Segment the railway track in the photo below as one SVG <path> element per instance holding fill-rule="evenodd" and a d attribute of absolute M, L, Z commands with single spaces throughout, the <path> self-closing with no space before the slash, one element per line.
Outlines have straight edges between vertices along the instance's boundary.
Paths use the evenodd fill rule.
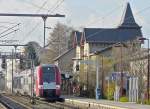
<path fill-rule="evenodd" d="M 48 101 L 38 100 L 36 98 L 36 104 L 34 104 L 34 105 L 30 103 L 30 98 L 25 96 L 19 96 L 9 95 L 5 94 L 5 96 L 6 96 L 10 99 L 12 99 L 18 103 L 19 104 L 21 104 L 27 107 L 25 108 L 14 108 L 15 109 L 34 109 L 32 108 L 37 109 L 81 109 L 77 106 L 74 106 L 70 104 L 63 102 L 64 103 L 58 102 L 53 102 L 53 103 Z M 8 108 L 8 109 L 12 109 L 12 108 Z"/>
<path fill-rule="evenodd" d="M 39 100 L 36 100 L 37 103 L 40 103 L 51 106 L 57 109 L 81 109 L 77 106 L 71 105 L 72 104 L 58 102 L 52 103 Z"/>
<path fill-rule="evenodd" d="M 0 96 L 0 102 L 8 109 L 28 109 L 28 108 L 18 103 L 17 103 L 14 101 L 5 96 L 1 95 Z"/>

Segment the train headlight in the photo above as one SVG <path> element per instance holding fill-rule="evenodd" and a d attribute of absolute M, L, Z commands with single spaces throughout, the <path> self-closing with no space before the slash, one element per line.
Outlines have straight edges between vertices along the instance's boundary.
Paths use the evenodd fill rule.
<path fill-rule="evenodd" d="M 56 89 L 60 89 L 60 85 L 56 85 Z"/>
<path fill-rule="evenodd" d="M 39 85 L 38 87 L 39 89 L 43 89 L 43 85 Z"/>

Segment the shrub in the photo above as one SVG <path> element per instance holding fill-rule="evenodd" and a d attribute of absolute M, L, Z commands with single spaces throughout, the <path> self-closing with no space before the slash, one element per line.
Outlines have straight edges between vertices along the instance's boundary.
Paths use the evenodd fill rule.
<path fill-rule="evenodd" d="M 140 98 L 137 102 L 137 104 L 141 104 L 142 103 L 143 104 L 150 105 L 150 99 L 149 101 L 146 99 L 142 101 Z"/>
<path fill-rule="evenodd" d="M 150 105 L 150 100 L 144 100 L 144 104 Z"/>
<path fill-rule="evenodd" d="M 103 93 L 106 98 L 110 100 L 113 100 L 114 98 L 115 85 L 112 81 L 111 83 L 110 81 L 109 88 L 107 84 L 104 88 L 104 92 Z"/>
<path fill-rule="evenodd" d="M 142 103 L 142 100 L 140 99 L 135 103 L 140 104 Z"/>
<path fill-rule="evenodd" d="M 129 101 L 128 97 L 121 97 L 119 101 L 122 102 L 128 102 Z"/>

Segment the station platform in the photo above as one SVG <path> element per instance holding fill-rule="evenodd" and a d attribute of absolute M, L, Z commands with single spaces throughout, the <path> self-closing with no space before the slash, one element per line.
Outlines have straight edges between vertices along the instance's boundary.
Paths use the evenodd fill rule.
<path fill-rule="evenodd" d="M 0 103 L 0 109 L 7 109 L 5 106 Z"/>
<path fill-rule="evenodd" d="M 105 109 L 105 108 L 110 109 L 150 109 L 150 105 L 144 105 L 131 102 L 125 102 L 127 103 L 123 102 L 118 102 L 107 100 L 98 100 L 86 98 L 80 97 L 69 96 L 63 95 L 64 96 L 61 96 L 65 98 L 65 102 L 69 102 L 73 104 L 85 105 L 84 106 L 86 105 L 86 107 L 101 107 Z"/>

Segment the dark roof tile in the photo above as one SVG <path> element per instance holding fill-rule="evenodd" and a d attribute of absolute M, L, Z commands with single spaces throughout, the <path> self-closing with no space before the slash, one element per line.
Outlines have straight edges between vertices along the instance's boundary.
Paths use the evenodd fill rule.
<path fill-rule="evenodd" d="M 132 28 L 128 29 L 130 28 L 113 28 L 109 29 L 103 28 L 85 28 L 84 30 L 87 43 L 88 42 L 111 42 L 109 43 L 114 42 L 114 43 L 117 42 L 122 42 L 136 39 L 138 37 L 142 37 L 142 33 L 140 29 L 134 28 L 130 29 Z"/>
<path fill-rule="evenodd" d="M 140 27 L 135 21 L 131 8 L 129 3 L 128 2 L 122 18 L 121 25 L 118 27 L 123 28 L 140 28 Z"/>

